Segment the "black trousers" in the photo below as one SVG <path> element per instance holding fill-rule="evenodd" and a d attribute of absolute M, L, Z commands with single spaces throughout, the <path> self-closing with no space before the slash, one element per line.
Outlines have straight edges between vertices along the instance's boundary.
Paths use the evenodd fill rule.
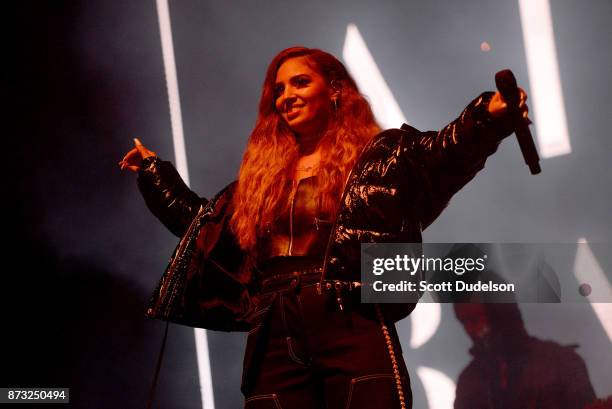
<path fill-rule="evenodd" d="M 248 336 L 243 379 L 243 389 L 246 409 L 311 409 L 315 408 L 344 409 L 378 408 L 382 409 L 411 408 L 412 398 L 409 379 L 394 324 L 385 322 L 376 306 L 371 304 L 359 304 L 359 290 L 352 290 L 342 312 L 339 308 L 333 292 L 318 293 L 316 284 L 294 284 L 289 287 L 262 295 L 269 298 L 262 303 L 261 321 L 255 323 Z"/>

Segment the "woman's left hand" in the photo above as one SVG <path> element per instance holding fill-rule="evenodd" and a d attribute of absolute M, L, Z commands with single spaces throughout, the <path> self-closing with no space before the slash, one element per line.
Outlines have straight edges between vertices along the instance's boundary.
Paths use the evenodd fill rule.
<path fill-rule="evenodd" d="M 508 107 L 506 102 L 500 93 L 501 92 L 496 92 L 490 101 L 488 107 L 488 111 L 494 118 L 499 119 L 506 119 L 504 118 L 508 113 Z M 519 88 L 520 97 L 518 109 L 520 113 L 522 118 L 527 121 L 529 125 L 531 122 L 528 117 L 529 110 L 527 104 L 526 105 L 527 96 L 526 92 L 521 88 Z"/>

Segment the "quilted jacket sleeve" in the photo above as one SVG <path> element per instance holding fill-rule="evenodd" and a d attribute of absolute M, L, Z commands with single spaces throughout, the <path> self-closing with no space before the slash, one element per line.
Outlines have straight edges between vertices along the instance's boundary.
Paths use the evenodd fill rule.
<path fill-rule="evenodd" d="M 205 206 L 208 200 L 201 198 L 187 187 L 174 167 L 170 162 L 161 160 L 157 157 L 150 157 L 143 160 L 137 179 L 138 186 L 148 208 L 172 233 L 179 237 L 183 236 L 201 206 Z"/>
<path fill-rule="evenodd" d="M 470 103 L 457 118 L 439 131 L 418 132 L 407 125 L 401 127 L 409 133 L 406 144 L 412 171 L 417 173 L 417 179 L 421 184 L 420 188 L 422 200 L 419 207 L 420 213 L 421 229 L 424 229 L 435 220 L 447 205 L 451 197 L 476 175 L 484 166 L 487 157 L 496 151 L 500 142 L 513 132 L 513 125 L 505 121 L 495 120 L 488 112 L 488 104 L 494 93 L 486 91 Z"/>

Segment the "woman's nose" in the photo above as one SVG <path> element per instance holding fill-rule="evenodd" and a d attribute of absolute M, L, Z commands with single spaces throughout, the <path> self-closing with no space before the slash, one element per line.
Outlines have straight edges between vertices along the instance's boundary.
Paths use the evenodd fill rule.
<path fill-rule="evenodd" d="M 282 106 L 283 110 L 286 110 L 295 102 L 296 98 L 295 94 L 290 90 L 285 90 L 282 97 Z"/>

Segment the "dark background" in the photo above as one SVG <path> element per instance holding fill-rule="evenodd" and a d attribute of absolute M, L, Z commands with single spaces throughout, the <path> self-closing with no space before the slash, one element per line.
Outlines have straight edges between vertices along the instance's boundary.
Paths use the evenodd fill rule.
<path fill-rule="evenodd" d="M 143 408 L 165 324 L 142 317 L 145 304 L 177 240 L 148 213 L 136 189 L 134 175 L 119 171 L 117 164 L 137 136 L 166 160 L 174 157 L 156 8 L 153 1 L 92 1 L 27 1 L 9 9 L 6 35 L 5 80 L 8 132 L 5 204 L 7 248 L 1 291 L 3 324 L 0 386 L 46 386 L 71 387 L 72 408 Z M 175 1 L 170 6 L 191 184 L 196 193 L 209 197 L 235 177 L 253 120 L 266 64 L 280 49 L 298 44 L 323 48 L 340 57 L 347 23 L 356 23 L 409 122 L 420 129 L 436 129 L 453 119 L 474 96 L 493 87 L 493 73 L 510 66 L 529 92 L 517 3 L 513 1 L 433 1 L 243 2 Z M 612 194 L 611 150 L 611 37 L 612 4 L 607 0 L 574 1 L 560 0 L 550 4 L 573 153 L 542 161 L 543 175 L 530 177 L 514 141 L 506 141 L 481 175 L 454 198 L 452 204 L 425 234 L 425 241 L 472 242 L 576 242 L 580 236 L 594 242 L 611 242 L 612 232 L 609 211 Z M 562 343 L 578 343 L 598 396 L 612 395 L 606 376 L 612 365 L 608 338 L 588 305 L 534 306 L 521 306 L 530 333 Z M 158 392 L 158 407 L 201 408 L 192 329 L 172 325 Z M 417 350 L 404 347 L 420 407 L 426 407 L 424 393 L 414 369 L 421 365 L 437 368 L 454 380 L 467 361 L 469 343 L 447 306 L 443 306 L 440 329 L 427 345 Z M 217 408 L 241 407 L 239 388 L 243 334 L 208 333 Z M 410 337 L 410 321 L 400 322 L 400 334 Z M 481 40 L 493 45 L 490 53 L 480 51 Z"/>

